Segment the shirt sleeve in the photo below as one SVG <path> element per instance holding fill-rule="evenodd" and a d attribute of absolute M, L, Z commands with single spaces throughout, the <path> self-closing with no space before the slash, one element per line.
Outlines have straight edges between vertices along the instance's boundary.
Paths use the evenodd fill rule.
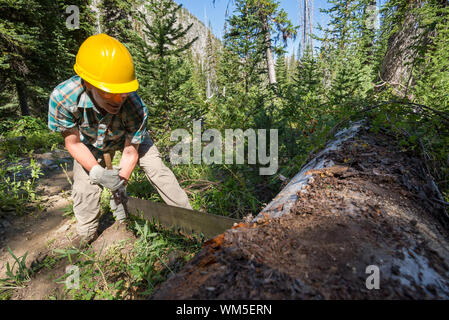
<path fill-rule="evenodd" d="M 141 99 L 136 93 L 132 93 L 128 98 L 126 103 L 125 116 L 124 122 L 126 131 L 126 138 L 133 144 L 141 144 L 147 134 L 148 110 L 144 103 Z"/>
<path fill-rule="evenodd" d="M 76 121 L 75 117 L 64 105 L 64 99 L 61 93 L 58 89 L 55 89 L 50 96 L 49 104 L 48 121 L 48 126 L 50 130 L 57 132 L 63 132 L 76 126 Z"/>

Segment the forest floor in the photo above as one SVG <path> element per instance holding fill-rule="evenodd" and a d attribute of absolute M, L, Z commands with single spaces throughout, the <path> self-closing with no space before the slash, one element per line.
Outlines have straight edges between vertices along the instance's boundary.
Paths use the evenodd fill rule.
<path fill-rule="evenodd" d="M 248 221 L 203 244 L 203 249 L 188 263 L 168 278 L 150 298 L 157 299 L 449 299 L 449 234 L 441 221 L 445 209 L 434 200 L 438 197 L 424 173 L 422 163 L 411 154 L 391 146 L 392 137 L 365 132 L 343 143 L 342 147 L 329 155 L 336 165 L 327 169 L 309 171 L 313 176 L 304 190 L 298 193 L 298 200 L 290 213 L 275 219 L 265 218 L 256 222 Z M 54 259 L 53 250 L 68 247 L 70 237 L 76 234 L 74 217 L 62 215 L 70 205 L 69 197 L 62 191 L 70 189 L 69 179 L 64 171 L 53 169 L 40 180 L 40 193 L 46 195 L 46 210 L 2 221 L 5 232 L 0 242 L 0 279 L 6 276 L 6 261 L 12 265 L 14 261 L 7 248 L 11 249 L 18 258 L 27 253 L 27 269 L 37 265 L 30 280 L 9 293 L 8 299 L 68 299 L 63 280 L 70 258 Z M 96 255 L 124 238 L 113 231 L 111 215 L 103 215 L 99 231 L 103 234 L 91 246 Z M 380 276 L 379 289 L 368 290 L 369 266 L 377 266 Z M 126 299 L 138 299 L 143 298 L 130 289 Z M 121 253 L 128 256 L 130 248 L 122 245 Z"/>
<path fill-rule="evenodd" d="M 66 266 L 76 264 L 76 254 L 58 259 L 55 250 L 70 250 L 71 246 L 70 240 L 76 235 L 76 221 L 72 214 L 66 214 L 71 208 L 70 196 L 72 173 L 70 165 L 65 173 L 61 167 L 53 166 L 44 170 L 45 176 L 39 180 L 37 191 L 42 197 L 41 199 L 44 210 L 36 209 L 33 213 L 20 216 L 12 215 L 4 217 L 0 221 L 4 229 L 0 242 L 0 279 L 7 279 L 7 263 L 14 268 L 14 272 L 18 275 L 18 267 L 8 249 L 12 251 L 14 255 L 20 259 L 26 254 L 25 267 L 31 275 L 17 287 L 13 286 L 13 290 L 7 290 L 6 298 L 16 300 L 67 299 L 65 287 Z M 114 222 L 112 215 L 102 215 L 99 228 L 100 235 L 92 245 L 91 252 L 97 258 L 110 247 L 127 239 L 126 235 L 111 229 Z M 122 246 L 123 251 L 130 252 L 130 246 Z M 50 163 L 50 159 L 45 159 Z"/>
<path fill-rule="evenodd" d="M 267 217 L 256 222 L 249 221 L 205 243 L 202 250 L 176 275 L 163 284 L 160 290 L 153 295 L 152 299 L 449 299 L 449 235 L 439 218 L 445 215 L 443 207 L 436 201 L 437 195 L 425 175 L 422 163 L 411 154 L 391 146 L 392 136 L 364 132 L 346 142 L 330 155 L 336 166 L 326 169 L 310 171 L 313 176 L 304 190 L 299 192 L 295 207 L 286 215 L 273 219 Z M 378 289 L 370 276 L 374 274 L 377 267 L 379 283 Z"/>

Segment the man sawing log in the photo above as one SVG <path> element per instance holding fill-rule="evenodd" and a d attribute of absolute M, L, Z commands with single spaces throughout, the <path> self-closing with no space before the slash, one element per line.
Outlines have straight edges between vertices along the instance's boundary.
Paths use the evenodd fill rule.
<path fill-rule="evenodd" d="M 94 241 L 97 235 L 100 213 L 100 195 L 103 187 L 110 189 L 113 193 L 126 195 L 126 184 L 137 163 L 142 168 L 148 179 L 168 205 L 191 209 L 187 195 L 180 186 L 172 171 L 166 167 L 147 130 L 148 110 L 136 91 L 139 85 L 135 75 L 134 66 L 131 55 L 124 45 L 114 38 L 104 34 L 99 34 L 90 37 L 83 42 L 77 54 L 74 69 L 76 75 L 58 85 L 52 92 L 49 102 L 48 127 L 53 131 L 62 133 L 67 149 L 74 159 L 72 196 L 74 201 L 73 208 L 77 223 L 77 237 L 74 244 L 81 246 Z M 111 208 L 117 223 L 125 225 L 126 219 L 126 210 L 122 203 L 111 200 Z M 109 153 L 112 157 L 116 151 L 123 151 L 119 167 L 108 170 L 104 168 L 105 162 L 102 155 Z"/>

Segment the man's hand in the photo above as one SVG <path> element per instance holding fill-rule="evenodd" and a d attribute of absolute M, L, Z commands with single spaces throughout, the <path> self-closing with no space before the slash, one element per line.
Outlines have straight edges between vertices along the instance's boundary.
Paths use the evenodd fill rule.
<path fill-rule="evenodd" d="M 116 201 L 115 197 L 112 197 L 110 201 L 110 206 L 114 216 L 115 217 L 117 221 L 123 221 L 127 219 L 128 215 L 125 208 L 125 204 L 127 203 L 128 199 L 125 186 L 121 186 L 118 191 L 115 192 L 119 198 L 120 203 L 116 203 Z"/>
<path fill-rule="evenodd" d="M 99 165 L 96 165 L 90 170 L 89 175 L 90 180 L 94 183 L 99 184 L 109 189 L 113 192 L 117 190 L 124 184 L 124 180 L 121 180 L 119 176 L 119 169 L 108 170 L 104 168 Z"/>

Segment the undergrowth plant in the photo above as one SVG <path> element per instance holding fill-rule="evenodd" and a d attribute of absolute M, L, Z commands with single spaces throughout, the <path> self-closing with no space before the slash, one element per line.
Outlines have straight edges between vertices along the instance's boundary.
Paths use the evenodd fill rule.
<path fill-rule="evenodd" d="M 185 236 L 175 231 L 164 229 L 155 222 L 149 222 L 133 217 L 135 223 L 133 228 L 138 240 L 130 247 L 125 242 L 119 243 L 105 250 L 101 250 L 98 254 L 94 252 L 89 248 L 85 250 L 80 250 L 72 248 L 56 249 L 54 252 L 58 261 L 64 261 L 69 265 L 75 265 L 80 269 L 79 288 L 64 288 L 65 294 L 59 298 L 79 300 L 92 300 L 138 299 L 151 295 L 157 285 L 166 280 L 168 276 L 178 271 L 199 249 L 203 238 L 197 237 Z M 53 281 L 64 285 L 69 274 L 65 274 Z"/>
<path fill-rule="evenodd" d="M 32 158 L 30 160 L 30 164 L 26 166 L 19 164 L 9 164 L 4 160 L 0 160 L 0 209 L 4 212 L 10 211 L 21 214 L 39 205 L 39 199 L 36 193 L 37 179 L 44 174 L 43 173 L 38 163 Z M 29 171 L 30 177 L 25 177 L 25 171 Z"/>
<path fill-rule="evenodd" d="M 38 118 L 29 116 L 25 116 L 18 119 L 14 117 L 12 118 L 3 119 L 0 122 L 0 152 L 9 157 L 14 156 L 23 156 L 33 151 L 46 152 L 54 149 L 63 143 L 63 139 L 60 133 L 54 133 L 49 131 L 45 122 Z"/>
<path fill-rule="evenodd" d="M 9 254 L 14 258 L 14 262 L 11 266 L 9 262 L 6 263 L 6 278 L 0 279 L 0 289 L 10 289 L 19 288 L 23 287 L 25 283 L 30 281 L 30 277 L 33 271 L 26 266 L 26 260 L 28 253 L 27 251 L 22 257 L 17 257 L 13 252 L 9 246 L 8 249 Z"/>

